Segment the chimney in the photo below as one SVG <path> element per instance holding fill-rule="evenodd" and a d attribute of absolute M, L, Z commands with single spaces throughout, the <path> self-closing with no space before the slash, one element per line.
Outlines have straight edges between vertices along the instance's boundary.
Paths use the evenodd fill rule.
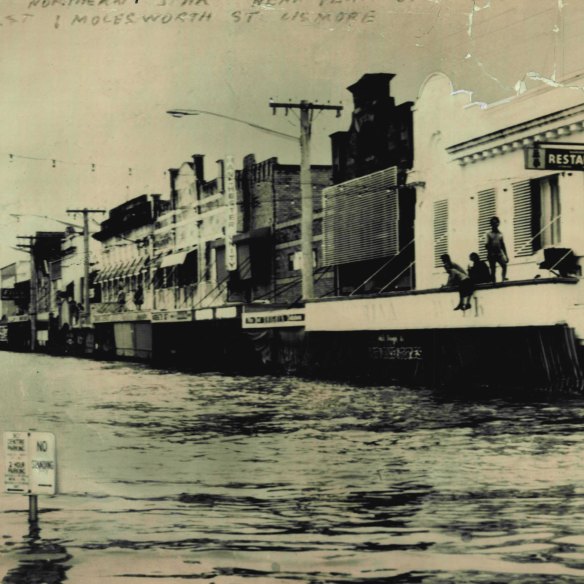
<path fill-rule="evenodd" d="M 192 157 L 195 168 L 196 176 L 199 182 L 204 182 L 204 155 L 200 154 L 193 154 Z"/>
<path fill-rule="evenodd" d="M 217 165 L 217 183 L 218 191 L 222 193 L 225 192 L 225 167 L 224 160 L 220 159 L 216 161 Z"/>
<path fill-rule="evenodd" d="M 353 95 L 354 104 L 355 108 L 360 108 L 376 101 L 381 101 L 385 100 L 390 101 L 393 107 L 395 100 L 391 97 L 390 82 L 396 75 L 389 73 L 377 73 L 373 74 L 365 74 L 355 83 L 347 88 Z"/>
<path fill-rule="evenodd" d="M 170 186 L 170 197 L 172 208 L 176 210 L 176 206 L 177 198 L 178 194 L 176 188 L 176 181 L 179 175 L 180 169 L 176 168 L 169 168 Z"/>
<path fill-rule="evenodd" d="M 248 169 L 255 165 L 256 163 L 255 155 L 253 154 L 247 154 L 243 159 L 243 165 L 244 169 Z"/>
<path fill-rule="evenodd" d="M 159 214 L 161 205 L 160 202 L 162 195 L 160 194 L 151 194 L 151 211 L 150 220 L 156 220 Z"/>

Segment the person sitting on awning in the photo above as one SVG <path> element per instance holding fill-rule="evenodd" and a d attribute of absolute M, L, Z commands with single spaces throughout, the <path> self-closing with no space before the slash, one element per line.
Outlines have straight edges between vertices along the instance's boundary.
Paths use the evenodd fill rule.
<path fill-rule="evenodd" d="M 448 274 L 448 279 L 446 287 L 457 287 L 459 292 L 459 303 L 453 310 L 466 310 L 470 308 L 470 302 L 474 289 L 472 281 L 464 269 L 457 264 L 451 261 L 449 254 L 443 254 L 441 257 L 444 267 Z"/>
<path fill-rule="evenodd" d="M 472 252 L 469 257 L 472 263 L 468 269 L 468 274 L 473 284 L 482 284 L 491 282 L 491 274 L 489 268 L 476 252 Z"/>

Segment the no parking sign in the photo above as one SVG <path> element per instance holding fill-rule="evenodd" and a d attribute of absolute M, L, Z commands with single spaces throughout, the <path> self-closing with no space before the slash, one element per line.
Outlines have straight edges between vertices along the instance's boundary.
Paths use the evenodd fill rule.
<path fill-rule="evenodd" d="M 46 432 L 4 432 L 4 476 L 5 492 L 31 495 L 46 494 L 56 494 L 56 451 L 54 434 Z"/>

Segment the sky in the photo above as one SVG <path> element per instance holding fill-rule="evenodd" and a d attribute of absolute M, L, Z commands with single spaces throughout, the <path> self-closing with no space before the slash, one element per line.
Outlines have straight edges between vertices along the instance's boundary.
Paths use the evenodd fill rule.
<path fill-rule="evenodd" d="M 396 74 L 391 86 L 397 102 L 415 101 L 420 85 L 431 72 L 442 71 L 452 78 L 454 89 L 470 91 L 474 100 L 490 103 L 512 96 L 538 84 L 561 81 L 584 70 L 584 0 L 0 0 L 0 265 L 25 257 L 13 249 L 17 235 L 62 228 L 59 223 L 31 215 L 76 221 L 65 209 L 86 207 L 108 209 L 144 192 L 168 195 L 168 168 L 176 167 L 196 153 L 205 154 L 207 179 L 216 176 L 215 160 L 231 155 L 240 163 L 244 155 L 254 153 L 258 161 L 275 156 L 283 163 L 299 163 L 299 145 L 251 128 L 247 122 L 295 135 L 299 132 L 297 115 L 272 114 L 268 101 L 310 100 L 344 105 L 342 117 L 323 111 L 314 121 L 312 159 L 314 164 L 330 164 L 330 133 L 349 128 L 352 106 L 348 87 L 366 73 L 387 72 Z M 220 114 L 173 118 L 164 112 L 174 108 L 200 109 Z M 227 120 L 220 115 L 237 118 L 244 123 Z"/>

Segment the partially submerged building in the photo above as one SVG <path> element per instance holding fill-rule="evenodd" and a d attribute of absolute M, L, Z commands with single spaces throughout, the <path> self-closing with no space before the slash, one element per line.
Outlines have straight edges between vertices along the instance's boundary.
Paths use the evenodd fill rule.
<path fill-rule="evenodd" d="M 584 151 L 584 108 L 579 79 L 554 88 L 543 86 L 499 105 L 474 104 L 467 92 L 454 92 L 450 80 L 439 73 L 426 79 L 414 108 L 414 163 L 405 185 L 416 189 L 414 232 L 415 246 L 415 289 L 347 299 L 310 302 L 306 308 L 306 328 L 312 339 L 310 360 L 316 368 L 358 372 L 375 371 L 386 378 L 402 377 L 433 384 L 571 385 L 581 386 L 581 343 L 584 338 L 584 291 L 580 277 L 584 240 L 580 223 L 584 213 L 584 158 L 559 156 L 563 153 Z M 465 267 L 470 253 L 484 251 L 483 239 L 491 217 L 499 216 L 509 255 L 508 281 L 478 285 L 469 311 L 452 311 L 459 299 L 455 290 L 441 288 L 448 279 L 439 257 L 446 253 Z"/>

